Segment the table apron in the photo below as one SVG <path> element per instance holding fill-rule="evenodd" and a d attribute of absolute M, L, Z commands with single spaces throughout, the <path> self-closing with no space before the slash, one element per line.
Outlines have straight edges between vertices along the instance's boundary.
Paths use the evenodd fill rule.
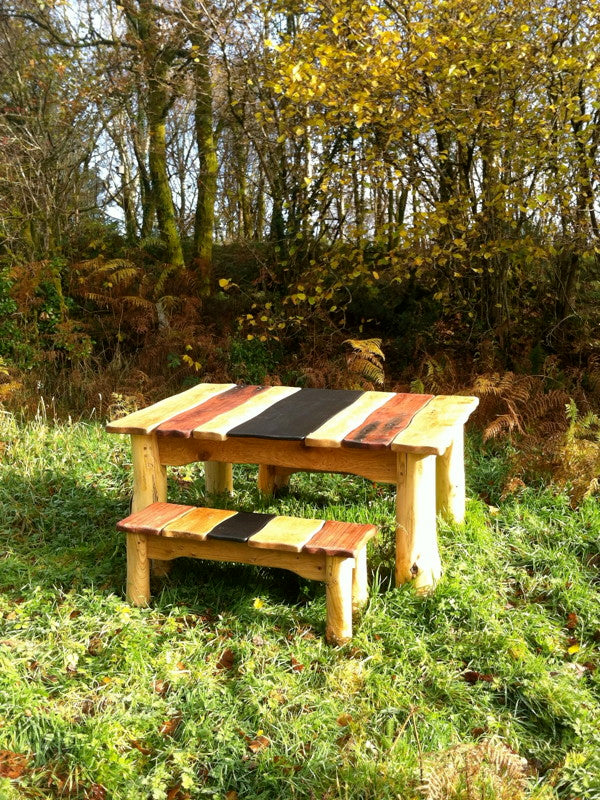
<path fill-rule="evenodd" d="M 397 479 L 397 454 L 388 450 L 368 450 L 357 448 L 309 448 L 303 442 L 246 438 L 230 438 L 223 441 L 215 441 L 157 436 L 157 441 L 160 463 L 169 466 L 177 466 L 200 461 L 213 461 L 231 463 L 265 464 L 302 471 L 335 472 L 358 475 L 376 482 L 395 484 Z"/>

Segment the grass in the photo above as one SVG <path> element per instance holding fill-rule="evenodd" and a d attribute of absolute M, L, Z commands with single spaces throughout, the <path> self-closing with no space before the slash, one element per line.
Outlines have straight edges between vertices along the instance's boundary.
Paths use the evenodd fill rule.
<path fill-rule="evenodd" d="M 296 475 L 289 495 L 269 505 L 258 499 L 255 467 L 235 467 L 236 497 L 221 502 L 291 514 L 378 522 L 382 536 L 370 547 L 371 597 L 351 644 L 335 649 L 324 644 L 325 588 L 278 571 L 180 560 L 156 591 L 151 608 L 134 610 L 124 600 L 125 546 L 114 522 L 127 514 L 132 482 L 127 438 L 107 435 L 97 423 L 51 424 L 40 418 L 25 425 L 7 413 L 0 420 L 0 798 L 69 798 L 76 800 L 181 800 L 185 798 L 342 800 L 552 798 L 600 799 L 600 605 L 598 598 L 600 555 L 600 509 L 593 499 L 572 511 L 565 495 L 538 488 L 499 501 L 499 486 L 506 467 L 504 454 L 471 443 L 468 455 L 470 493 L 466 525 L 439 527 L 445 575 L 434 594 L 419 598 L 410 587 L 393 588 L 393 494 L 390 488 L 343 476 Z M 169 499 L 203 503 L 202 466 L 193 465 L 169 471 Z"/>

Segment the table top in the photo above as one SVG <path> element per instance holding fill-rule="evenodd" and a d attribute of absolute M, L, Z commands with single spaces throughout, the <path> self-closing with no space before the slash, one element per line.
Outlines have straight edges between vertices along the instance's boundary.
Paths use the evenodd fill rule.
<path fill-rule="evenodd" d="M 178 437 L 224 441 L 231 438 L 262 440 L 296 441 L 308 447 L 382 449 L 442 454 L 451 443 L 457 427 L 463 425 L 479 402 L 476 397 L 412 394 L 372 391 L 311 389 L 281 386 L 258 386 L 227 384 L 201 384 L 108 424 L 107 432 Z"/>

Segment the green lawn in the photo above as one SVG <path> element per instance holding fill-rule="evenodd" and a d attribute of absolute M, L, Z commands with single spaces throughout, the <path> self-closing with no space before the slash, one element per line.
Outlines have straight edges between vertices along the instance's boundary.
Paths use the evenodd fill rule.
<path fill-rule="evenodd" d="M 147 609 L 131 609 L 124 600 L 125 545 L 114 524 L 127 513 L 132 483 L 127 438 L 106 435 L 98 424 L 22 424 L 6 412 L 0 416 L 0 777 L 0 798 L 68 798 L 79 800 L 178 800 L 203 797 L 249 800 L 276 798 L 430 799 L 600 798 L 600 510 L 595 499 L 572 511 L 565 495 L 532 487 L 500 503 L 497 496 L 506 465 L 501 454 L 470 443 L 468 456 L 469 504 L 465 526 L 439 526 L 445 576 L 432 596 L 418 598 L 410 587 L 391 588 L 393 553 L 393 495 L 390 488 L 343 476 L 296 475 L 289 496 L 266 506 L 256 495 L 254 467 L 235 467 L 236 507 L 381 524 L 383 533 L 370 547 L 371 599 L 351 643 L 338 649 L 324 644 L 325 587 L 273 570 L 179 560 Z M 201 464 L 170 471 L 169 499 L 203 503 L 203 478 Z"/>

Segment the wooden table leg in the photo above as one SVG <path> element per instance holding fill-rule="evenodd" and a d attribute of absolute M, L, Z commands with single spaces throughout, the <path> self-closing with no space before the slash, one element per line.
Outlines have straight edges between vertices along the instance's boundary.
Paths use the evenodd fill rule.
<path fill-rule="evenodd" d="M 464 455 L 464 428 L 462 425 L 457 428 L 452 442 L 444 454 L 437 459 L 436 476 L 437 512 L 441 514 L 447 519 L 460 523 L 464 522 L 465 510 L 465 478 Z"/>
<path fill-rule="evenodd" d="M 143 534 L 127 533 L 127 587 L 126 592 L 128 601 L 135 606 L 144 606 L 148 604 L 150 597 L 150 566 L 147 554 L 147 536 Z"/>
<path fill-rule="evenodd" d="M 288 486 L 290 477 L 294 470 L 265 464 L 260 464 L 258 474 L 258 488 L 261 493 L 267 496 L 275 495 L 278 490 L 284 489 Z"/>
<path fill-rule="evenodd" d="M 333 644 L 342 644 L 350 640 L 352 636 L 352 587 L 354 559 L 346 557 L 327 556 L 325 570 L 327 619 L 326 624 L 326 640 Z"/>
<path fill-rule="evenodd" d="M 157 439 L 156 435 L 131 435 L 132 448 L 133 484 L 132 514 L 155 502 L 167 502 L 167 477 L 166 468 L 160 461 Z M 170 562 L 153 560 L 152 565 L 155 576 L 161 576 L 168 574 L 170 567 Z"/>
<path fill-rule="evenodd" d="M 423 592 L 433 589 L 441 574 L 441 564 L 437 542 L 435 493 L 436 463 L 436 456 L 407 453 L 399 453 L 397 461 L 396 536 L 396 585 L 413 579 L 417 589 Z"/>
<path fill-rule="evenodd" d="M 354 612 L 359 612 L 367 602 L 368 598 L 367 554 L 365 546 L 355 555 L 355 565 L 353 570 L 352 593 L 352 608 Z"/>
<path fill-rule="evenodd" d="M 224 493 L 233 494 L 233 471 L 231 463 L 212 461 L 204 461 L 205 477 L 205 490 L 207 495 L 221 494 Z"/>

